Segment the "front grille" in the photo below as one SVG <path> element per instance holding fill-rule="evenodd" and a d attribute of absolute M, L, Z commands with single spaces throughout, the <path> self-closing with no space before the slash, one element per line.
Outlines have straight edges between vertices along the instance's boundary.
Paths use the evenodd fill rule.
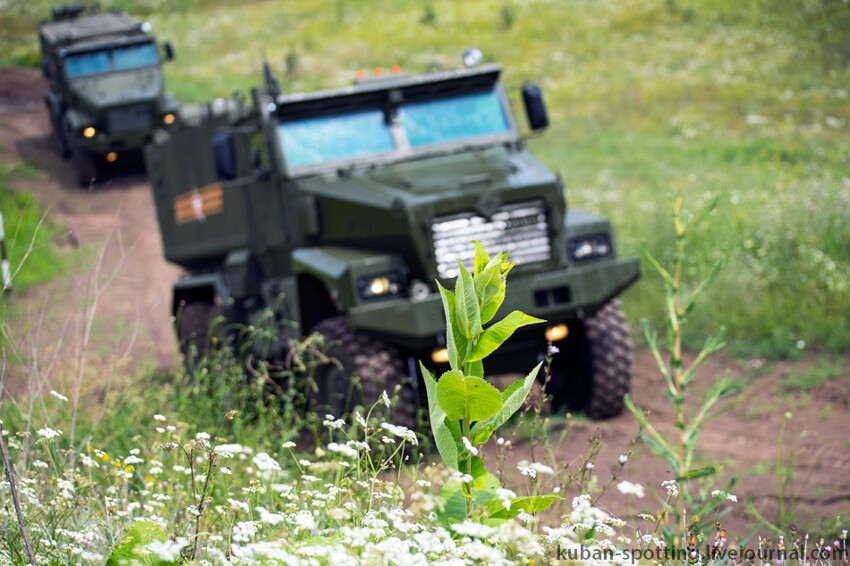
<path fill-rule="evenodd" d="M 440 218 L 431 225 L 432 237 L 439 278 L 455 278 L 458 274 L 457 258 L 470 270 L 473 268 L 475 252 L 471 240 L 478 240 L 490 254 L 510 251 L 510 260 L 520 264 L 527 264 L 549 260 L 551 256 L 551 244 L 548 231 L 546 215 L 542 200 L 502 207 L 488 218 L 472 213 Z"/>
<path fill-rule="evenodd" d="M 152 127 L 152 119 L 151 106 L 148 104 L 139 104 L 112 109 L 108 112 L 107 119 L 108 131 L 111 133 L 119 133 L 136 130 L 150 130 Z"/>

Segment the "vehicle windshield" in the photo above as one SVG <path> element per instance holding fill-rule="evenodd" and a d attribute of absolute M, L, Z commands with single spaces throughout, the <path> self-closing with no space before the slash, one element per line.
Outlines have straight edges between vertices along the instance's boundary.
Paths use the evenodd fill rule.
<path fill-rule="evenodd" d="M 496 91 L 485 92 L 401 105 L 401 121 L 410 145 L 414 147 L 508 132 L 509 125 Z"/>
<path fill-rule="evenodd" d="M 508 133 L 511 127 L 498 92 L 492 88 L 482 92 L 469 93 L 427 100 L 402 103 L 398 107 L 398 132 L 393 137 L 392 126 L 386 121 L 386 112 L 381 108 L 371 108 L 322 116 L 282 120 L 279 126 L 279 133 L 288 165 L 294 168 L 400 151 L 399 143 L 414 149 L 450 142 L 455 142 Z"/>
<path fill-rule="evenodd" d="M 372 109 L 334 115 L 303 119 L 282 123 L 279 128 L 287 161 L 291 167 L 296 167 L 393 151 L 394 146 L 390 130 L 380 109 Z"/>
<path fill-rule="evenodd" d="M 156 45 L 152 42 L 138 45 L 68 55 L 65 60 L 66 71 L 69 78 L 74 78 L 118 71 L 123 71 L 148 66 L 157 65 L 159 61 Z"/>

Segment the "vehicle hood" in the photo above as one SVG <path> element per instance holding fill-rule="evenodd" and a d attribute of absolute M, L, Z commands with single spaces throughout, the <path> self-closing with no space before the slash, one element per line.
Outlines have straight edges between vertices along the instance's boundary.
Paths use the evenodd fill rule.
<path fill-rule="evenodd" d="M 163 83 L 161 72 L 158 68 L 152 67 L 128 71 L 76 78 L 71 80 L 71 85 L 76 95 L 80 97 L 85 104 L 93 109 L 149 101 L 157 99 L 161 92 Z"/>

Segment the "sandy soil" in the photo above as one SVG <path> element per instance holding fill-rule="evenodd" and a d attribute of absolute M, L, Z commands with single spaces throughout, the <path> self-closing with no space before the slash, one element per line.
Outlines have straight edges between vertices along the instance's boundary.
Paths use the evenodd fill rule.
<path fill-rule="evenodd" d="M 52 384 L 78 372 L 82 350 L 86 376 L 100 381 L 146 365 L 169 366 L 176 362 L 176 346 L 169 315 L 170 287 L 180 270 L 164 261 L 150 190 L 140 168 L 116 175 L 88 191 L 76 188 L 71 163 L 62 160 L 48 143 L 48 123 L 41 99 L 44 86 L 36 71 L 0 68 L 0 159 L 30 163 L 35 172 L 16 181 L 16 187 L 31 192 L 65 230 L 60 240 L 74 266 L 65 277 L 14 296 L 17 316 L 9 322 L 23 352 L 23 363 L 8 365 L 3 375 L 7 391 L 19 391 L 26 371 Z M 759 361 L 715 357 L 704 366 L 693 392 L 696 396 L 727 371 L 745 384 L 741 394 L 721 405 L 721 414 L 706 426 L 700 440 L 702 461 L 720 465 L 720 478 L 738 477 L 734 490 L 739 502 L 723 521 L 733 539 L 744 535 L 753 521 L 746 511 L 747 498 L 767 519 L 775 520 L 778 498 L 775 476 L 777 438 L 783 422 L 788 423 L 780 461 L 794 471 L 786 491 L 786 505 L 800 531 L 814 531 L 840 514 L 846 529 L 850 515 L 850 396 L 847 363 L 830 380 L 805 393 L 789 391 L 782 383 L 787 377 L 809 371 L 818 360 L 814 354 L 802 362 L 759 365 Z M 550 463 L 584 465 L 588 438 L 599 432 L 602 445 L 593 470 L 601 484 L 607 483 L 638 430 L 630 414 L 598 423 L 573 418 L 565 440 L 553 433 Z M 634 394 L 637 405 L 651 411 L 652 423 L 672 423 L 672 409 L 663 394 L 664 383 L 646 349 L 636 352 Z M 639 445 L 621 477 L 661 492 L 660 482 L 672 476 L 663 462 Z M 657 511 L 652 495 L 630 507 L 613 486 L 601 502 L 620 516 L 633 520 L 637 510 Z M 518 434 L 508 467 L 529 456 L 533 444 Z M 535 448 L 538 459 L 545 449 L 540 443 Z M 87 346 L 85 330 L 92 319 Z M 668 432 L 671 426 L 657 425 Z"/>

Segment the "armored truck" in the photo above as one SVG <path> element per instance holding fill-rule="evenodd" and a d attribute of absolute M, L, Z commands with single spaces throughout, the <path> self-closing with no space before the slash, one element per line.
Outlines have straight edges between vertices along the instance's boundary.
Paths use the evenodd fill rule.
<path fill-rule="evenodd" d="M 159 48 L 150 32 L 150 25 L 117 10 L 91 13 L 80 5 L 65 5 L 52 8 L 52 20 L 41 22 L 39 29 L 43 74 L 50 85 L 44 99 L 50 118 L 53 142 L 65 158 L 73 158 L 79 184 L 85 187 L 95 180 L 102 164 L 115 162 L 131 150 L 139 151 L 144 144 L 150 141 L 154 128 L 173 126 L 177 119 L 177 103 L 164 89 Z M 166 42 L 162 50 L 166 59 L 173 59 L 173 48 Z"/>
<path fill-rule="evenodd" d="M 324 365 L 316 374 L 318 403 L 337 412 L 351 396 L 351 375 L 359 376 L 362 386 L 357 401 L 373 402 L 381 392 L 403 384 L 398 420 L 408 423 L 416 401 L 417 359 L 438 369 L 447 362 L 443 308 L 435 281 L 453 286 L 460 262 L 471 267 L 476 239 L 490 252 L 509 251 L 514 267 L 502 312 L 518 309 L 548 321 L 517 332 L 486 366 L 488 374 L 526 372 L 546 355 L 549 342 L 557 349 L 547 387 L 556 408 L 581 410 L 598 419 L 619 414 L 631 381 L 631 342 L 617 296 L 640 276 L 638 260 L 618 256 L 612 223 L 602 217 L 568 207 L 561 178 L 533 157 L 526 144 L 527 134 L 543 130 L 549 124 L 540 89 L 533 84 L 506 90 L 497 64 L 413 76 L 388 71 L 343 89 L 283 95 L 267 68 L 265 86 L 240 97 L 187 108 L 178 127 L 157 133 L 145 152 L 166 258 L 186 269 L 173 288 L 173 307 L 179 339 L 188 363 L 216 334 L 208 328 L 215 317 L 256 328 L 272 326 L 283 330 L 261 347 L 265 356 L 284 358 L 287 340 L 315 330 L 325 336 L 338 365 Z M 523 100 L 527 124 L 519 125 L 511 110 L 511 99 Z"/>

